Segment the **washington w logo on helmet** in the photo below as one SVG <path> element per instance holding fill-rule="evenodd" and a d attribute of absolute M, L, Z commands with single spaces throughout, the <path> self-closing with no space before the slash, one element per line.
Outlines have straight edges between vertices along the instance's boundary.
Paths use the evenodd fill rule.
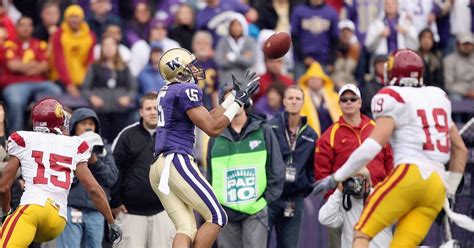
<path fill-rule="evenodd" d="M 174 71 L 175 70 L 177 69 L 175 68 L 180 68 L 181 66 L 181 64 L 179 62 L 179 57 L 174 58 L 176 59 L 172 59 L 172 60 L 167 62 L 166 64 L 170 69 Z"/>

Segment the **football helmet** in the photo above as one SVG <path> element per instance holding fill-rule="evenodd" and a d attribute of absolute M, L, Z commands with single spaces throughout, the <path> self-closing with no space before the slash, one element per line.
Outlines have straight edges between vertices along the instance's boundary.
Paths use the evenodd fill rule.
<path fill-rule="evenodd" d="M 389 57 L 385 65 L 385 74 L 386 80 L 384 81 L 389 83 L 389 85 L 406 86 L 415 87 L 419 87 L 423 85 L 423 79 L 424 63 L 422 59 L 417 52 L 409 49 L 402 49 L 393 52 Z"/>
<path fill-rule="evenodd" d="M 62 105 L 60 102 L 52 98 L 44 98 L 37 102 L 34 106 L 31 112 L 31 117 L 33 125 L 33 130 L 39 132 L 53 133 L 57 133 L 61 134 L 66 122 L 66 115 Z"/>
<path fill-rule="evenodd" d="M 196 57 L 192 53 L 187 50 L 183 48 L 175 48 L 169 50 L 162 55 L 159 61 L 159 68 L 161 75 L 166 81 L 167 84 L 178 82 L 181 83 L 193 82 L 192 78 L 196 84 L 200 80 L 205 79 L 204 70 L 198 65 Z"/>

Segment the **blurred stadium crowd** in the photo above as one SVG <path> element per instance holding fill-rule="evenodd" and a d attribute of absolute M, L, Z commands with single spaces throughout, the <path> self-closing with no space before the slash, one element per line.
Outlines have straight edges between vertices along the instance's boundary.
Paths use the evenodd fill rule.
<path fill-rule="evenodd" d="M 219 100 L 231 81 L 231 74 L 243 76 L 248 68 L 261 75 L 261 86 L 248 112 L 264 121 L 270 120 L 284 110 L 283 101 L 285 89 L 297 84 L 305 94 L 301 114 L 307 117 L 308 124 L 319 137 L 341 117 L 338 92 L 345 84 L 353 84 L 359 87 L 362 101 L 361 112 L 371 118 L 370 99 L 385 85 L 384 66 L 390 53 L 396 49 L 408 48 L 418 51 L 425 63 L 424 84 L 439 87 L 446 91 L 453 103 L 453 120 L 461 126 L 474 114 L 474 0 L 183 0 L 1 0 L 0 8 L 0 97 L 2 101 L 0 115 L 0 140 L 4 149 L 9 133 L 19 130 L 30 130 L 29 111 L 36 100 L 48 96 L 59 100 L 71 111 L 88 107 L 92 112 L 81 110 L 71 122 L 70 130 L 76 132 L 75 125 L 87 119 L 94 120 L 94 130 L 103 137 L 110 156 L 104 166 L 111 166 L 101 174 L 105 187 L 112 190 L 111 206 L 117 215 L 122 212 L 140 216 L 149 216 L 164 212 L 155 195 L 147 185 L 148 174 L 134 169 L 128 151 L 137 156 L 143 156 L 131 146 L 147 142 L 154 133 L 129 135 L 127 139 L 138 138 L 138 143 L 122 141 L 119 133 L 131 128 L 138 121 L 148 117 L 145 109 L 150 92 L 157 92 L 165 83 L 160 75 L 158 64 L 161 54 L 176 47 L 182 47 L 192 51 L 205 71 L 206 79 L 197 83 L 203 91 L 204 104 L 209 109 L 218 106 Z M 310 199 L 303 203 L 308 218 L 303 218 L 300 239 L 315 240 L 310 231 L 318 232 L 314 247 L 326 247 L 328 238 L 316 218 L 321 199 Z M 279 60 L 268 60 L 264 58 L 261 47 L 266 39 L 275 32 L 287 32 L 291 34 L 293 45 L 289 53 Z M 200 132 L 196 144 L 196 155 L 202 170 L 206 170 L 207 137 Z M 89 205 L 70 200 L 71 207 L 87 212 Z M 463 212 L 474 210 L 474 189 Z M 123 189 L 131 185 L 139 187 L 131 193 Z M 86 232 L 102 232 L 83 229 L 80 234 L 94 236 Z M 126 173 L 137 173 L 135 179 L 127 178 Z M 307 247 L 308 243 L 300 241 L 301 247 Z M 21 193 L 21 177 L 17 183 Z M 138 170 L 146 169 L 146 164 Z"/>

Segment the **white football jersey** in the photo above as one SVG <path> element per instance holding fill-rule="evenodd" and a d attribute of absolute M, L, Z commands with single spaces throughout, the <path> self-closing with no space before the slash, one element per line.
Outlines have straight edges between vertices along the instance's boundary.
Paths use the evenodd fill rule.
<path fill-rule="evenodd" d="M 440 171 L 444 171 L 444 164 L 450 159 L 450 148 L 449 131 L 452 125 L 451 114 L 451 103 L 444 91 L 436 87 L 408 87 L 390 86 L 382 89 L 373 97 L 371 107 L 374 118 L 381 117 L 390 117 L 394 119 L 395 123 L 395 128 L 390 141 L 393 149 L 394 157 L 394 165 L 409 163 L 424 167 L 428 167 L 428 170 L 421 170 L 424 178 L 430 175 L 432 170 Z"/>
<path fill-rule="evenodd" d="M 83 162 L 87 162 L 91 155 L 90 150 L 87 144 L 82 138 L 75 136 L 72 137 L 68 136 L 45 133 L 25 131 L 18 131 L 9 136 L 8 143 L 8 153 L 20 159 L 21 172 L 22 176 L 25 181 L 25 190 L 21 198 L 20 205 L 33 204 L 44 206 L 49 198 L 59 205 L 60 209 L 60 215 L 67 219 L 67 201 L 69 192 L 74 176 L 74 172 L 78 163 Z"/>

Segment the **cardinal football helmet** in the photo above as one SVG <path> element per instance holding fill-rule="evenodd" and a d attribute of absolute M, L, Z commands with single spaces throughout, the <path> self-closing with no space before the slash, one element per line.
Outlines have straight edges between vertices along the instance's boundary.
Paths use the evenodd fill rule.
<path fill-rule="evenodd" d="M 162 77 L 165 79 L 167 84 L 178 82 L 183 83 L 192 82 L 191 79 L 194 79 L 195 84 L 199 80 L 205 79 L 205 75 L 203 69 L 198 65 L 196 57 L 192 53 L 187 50 L 183 48 L 175 48 L 169 50 L 162 55 L 159 61 L 159 69 Z"/>
<path fill-rule="evenodd" d="M 38 132 L 61 133 L 65 125 L 66 121 L 66 117 L 65 112 L 61 103 L 55 99 L 49 98 L 44 98 L 37 102 L 34 106 L 31 112 L 31 116 L 33 125 L 33 130 Z"/>
<path fill-rule="evenodd" d="M 403 86 L 418 87 L 423 85 L 423 77 L 424 63 L 422 59 L 418 53 L 412 50 L 408 49 L 402 49 L 393 52 L 389 57 L 385 65 L 386 82 L 387 82 L 391 85 Z"/>

